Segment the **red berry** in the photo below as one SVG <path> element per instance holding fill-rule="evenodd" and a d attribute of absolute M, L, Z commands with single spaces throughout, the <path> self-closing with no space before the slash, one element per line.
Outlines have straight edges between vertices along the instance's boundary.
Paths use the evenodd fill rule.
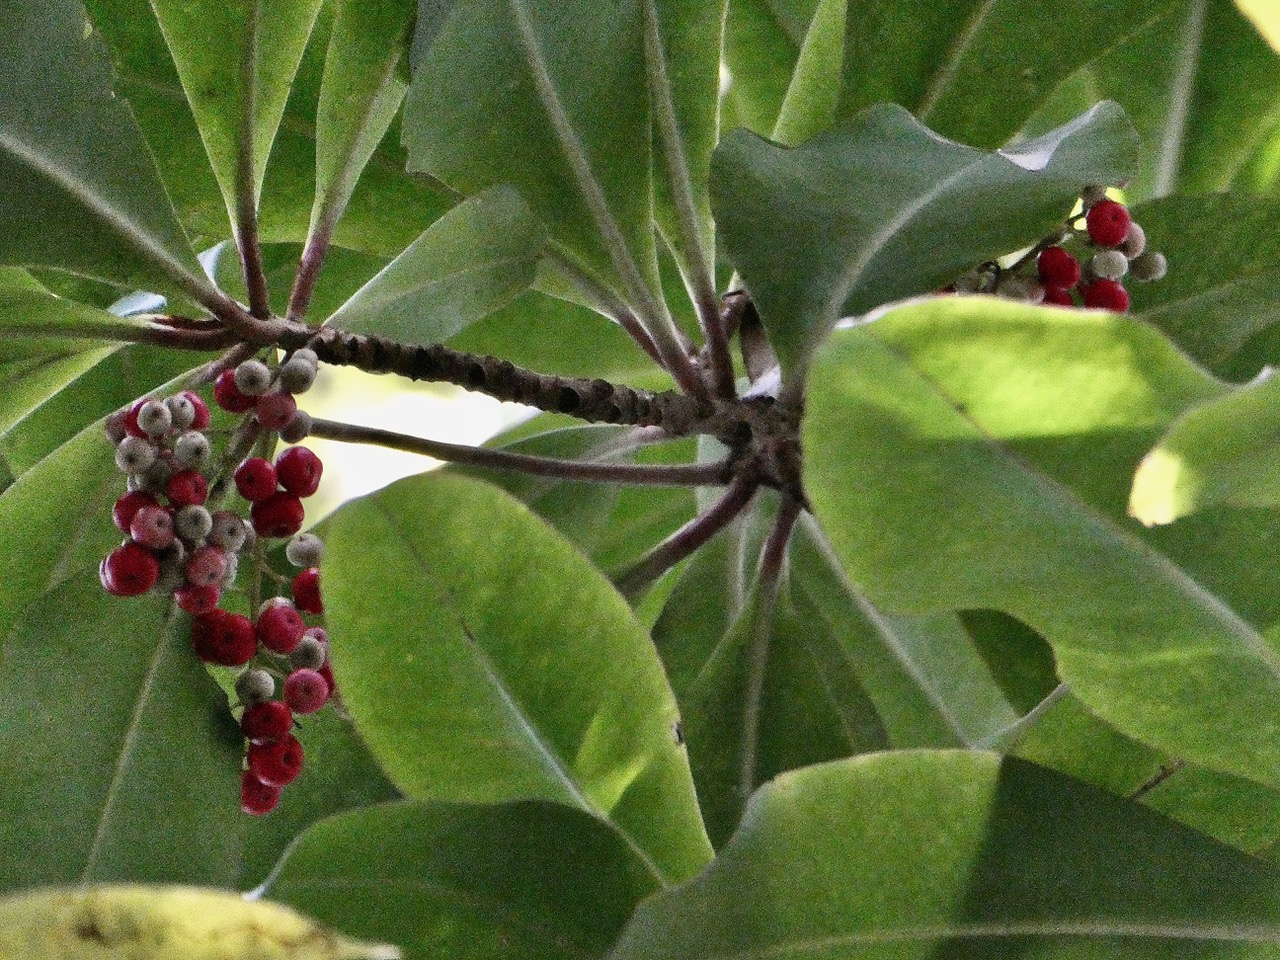
<path fill-rule="evenodd" d="M 292 591 L 295 604 L 299 610 L 312 614 L 322 614 L 324 610 L 320 589 L 319 572 L 318 568 L 312 567 L 302 571 L 295 576 L 292 582 Z"/>
<path fill-rule="evenodd" d="M 148 401 L 144 398 L 136 401 L 129 407 L 124 416 L 124 426 L 127 434 L 145 439 L 149 439 L 147 433 L 139 426 L 138 417 L 141 407 Z"/>
<path fill-rule="evenodd" d="M 1086 215 L 1086 225 L 1088 233 L 1093 242 L 1103 247 L 1114 247 L 1123 242 L 1128 232 L 1131 219 L 1125 206 L 1113 200 L 1104 199 L 1090 208 Z"/>
<path fill-rule="evenodd" d="M 323 471 L 323 464 L 319 457 L 308 448 L 296 446 L 283 451 L 276 459 L 276 469 L 280 484 L 287 491 L 299 497 L 309 497 L 317 491 Z"/>
<path fill-rule="evenodd" d="M 299 497 L 284 491 L 277 491 L 265 500 L 254 503 L 251 509 L 251 521 L 257 534 L 264 537 L 284 538 L 292 536 L 300 530 L 305 516 L 305 510 Z"/>
<path fill-rule="evenodd" d="M 224 370 L 217 378 L 214 385 L 214 398 L 216 403 L 225 410 L 234 413 L 243 413 L 254 408 L 257 398 L 242 393 L 235 383 L 234 370 Z"/>
<path fill-rule="evenodd" d="M 217 585 L 198 586 L 191 584 L 187 584 L 175 591 L 174 596 L 176 602 L 180 609 L 193 615 L 207 613 L 215 609 L 220 599 L 222 589 Z"/>
<path fill-rule="evenodd" d="M 265 500 L 277 491 L 277 470 L 269 461 L 260 457 L 250 457 L 242 462 L 235 471 L 234 478 L 237 489 L 245 499 L 255 503 Z"/>
<path fill-rule="evenodd" d="M 186 506 L 204 504 L 208 495 L 208 486 L 206 478 L 197 470 L 188 469 L 175 472 L 169 479 L 166 485 L 166 493 L 172 507 L 179 509 Z"/>
<path fill-rule="evenodd" d="M 194 418 L 188 429 L 197 431 L 204 430 L 211 423 L 211 416 L 208 406 L 199 395 L 191 391 L 184 391 L 177 395 L 187 399 L 192 405 L 194 409 Z"/>
<path fill-rule="evenodd" d="M 255 406 L 256 417 L 261 425 L 268 430 L 279 430 L 286 426 L 293 418 L 297 412 L 297 403 L 292 395 L 284 392 L 272 392 L 258 397 Z"/>
<path fill-rule="evenodd" d="M 282 791 L 281 787 L 263 782 L 250 770 L 245 770 L 242 776 L 241 795 L 241 808 L 244 813 L 255 816 L 268 814 L 278 805 Z"/>
<path fill-rule="evenodd" d="M 133 540 L 153 550 L 161 550 L 172 544 L 175 538 L 174 518 L 171 509 L 155 505 L 143 505 L 134 515 L 129 527 L 129 533 Z"/>
<path fill-rule="evenodd" d="M 140 544 L 131 542 L 114 549 L 100 564 L 100 579 L 105 590 L 115 596 L 126 597 L 139 595 L 146 592 L 156 583 L 160 571 L 159 562 L 152 552 Z"/>
<path fill-rule="evenodd" d="M 185 570 L 187 582 L 191 585 L 199 587 L 212 586 L 220 583 L 227 569 L 227 555 L 217 547 L 206 545 L 194 550 L 186 561 Z"/>
<path fill-rule="evenodd" d="M 247 708 L 242 716 L 240 726 L 245 737 L 253 743 L 263 743 L 275 741 L 289 733 L 293 724 L 293 715 L 288 705 L 280 701 L 266 701 Z"/>
<path fill-rule="evenodd" d="M 314 712 L 322 708 L 330 697 L 330 685 L 324 676 L 316 670 L 303 668 L 292 671 L 284 680 L 283 690 L 285 700 L 295 713 L 306 714 Z"/>
<path fill-rule="evenodd" d="M 120 531 L 128 535 L 133 520 L 138 511 L 145 506 L 158 506 L 158 501 L 151 494 L 141 491 L 131 491 L 118 498 L 113 507 L 113 521 Z"/>
<path fill-rule="evenodd" d="M 289 654 L 297 647 L 306 628 L 302 616 L 294 606 L 286 602 L 271 604 L 259 614 L 256 626 L 257 639 L 268 649 L 281 654 Z"/>
<path fill-rule="evenodd" d="M 1069 307 L 1074 306 L 1074 300 L 1069 290 L 1065 288 L 1050 285 L 1045 287 L 1044 292 L 1044 297 L 1042 302 L 1047 305 L 1056 305 Z"/>
<path fill-rule="evenodd" d="M 246 616 L 217 609 L 196 616 L 193 624 L 192 643 L 197 656 L 203 661 L 224 666 L 240 666 L 248 662 L 256 654 L 257 644 L 252 623 Z"/>
<path fill-rule="evenodd" d="M 1078 259 L 1061 247 L 1053 246 L 1041 252 L 1037 259 L 1038 275 L 1047 287 L 1051 286 L 1068 289 L 1075 286 L 1081 278 L 1081 266 Z"/>
<path fill-rule="evenodd" d="M 333 674 L 331 662 L 327 658 L 322 667 L 317 671 L 325 680 L 328 685 L 331 697 L 336 691 L 336 681 Z"/>
<path fill-rule="evenodd" d="M 1085 306 L 1091 308 L 1098 308 L 1110 310 L 1117 312 L 1124 312 L 1129 308 L 1130 298 L 1126 290 L 1121 283 L 1113 280 L 1099 279 L 1084 287 L 1082 291 Z"/>
<path fill-rule="evenodd" d="M 304 752 L 301 744 L 293 734 L 286 734 L 278 740 L 272 743 L 250 745 L 247 751 L 248 770 L 262 782 L 278 787 L 284 787 L 293 781 L 301 772 L 304 760 Z"/>

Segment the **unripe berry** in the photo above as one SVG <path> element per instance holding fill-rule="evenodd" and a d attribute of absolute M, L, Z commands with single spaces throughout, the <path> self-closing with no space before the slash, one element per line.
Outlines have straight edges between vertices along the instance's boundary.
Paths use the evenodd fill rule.
<path fill-rule="evenodd" d="M 269 390 L 272 378 L 270 369 L 261 361 L 254 359 L 250 359 L 241 363 L 235 368 L 233 377 L 236 388 L 244 395 L 257 397 L 263 395 Z"/>
<path fill-rule="evenodd" d="M 1083 206 L 1088 208 L 1106 199 L 1107 186 L 1103 185 L 1089 185 L 1082 189 L 1080 195 Z"/>
<path fill-rule="evenodd" d="M 138 417 L 142 407 L 147 401 L 144 399 L 140 399 L 131 404 L 125 412 L 123 422 L 128 435 L 144 439 L 146 439 L 147 435 L 138 422 Z"/>
<path fill-rule="evenodd" d="M 278 480 L 276 467 L 269 461 L 260 457 L 250 457 L 243 461 L 237 468 L 234 475 L 234 481 L 239 492 L 245 499 L 255 503 L 265 500 L 276 492 Z"/>
<path fill-rule="evenodd" d="M 160 450 L 155 460 L 142 474 L 139 478 L 141 488 L 158 493 L 166 492 L 167 485 L 175 470 L 171 452 L 167 450 Z"/>
<path fill-rule="evenodd" d="M 279 491 L 262 501 L 254 503 L 251 509 L 251 520 L 256 533 L 264 537 L 283 538 L 291 536 L 299 531 L 305 518 L 305 510 L 299 498 L 293 494 L 283 491 Z"/>
<path fill-rule="evenodd" d="M 323 543 L 318 536 L 310 533 L 301 533 L 294 537 L 288 544 L 285 551 L 286 557 L 291 564 L 298 567 L 313 567 L 318 566 L 323 554 Z"/>
<path fill-rule="evenodd" d="M 1130 266 L 1134 278 L 1143 282 L 1160 280 L 1167 274 L 1167 260 L 1163 254 L 1155 251 L 1150 251 L 1144 253 L 1133 260 Z"/>
<path fill-rule="evenodd" d="M 211 528 L 207 535 L 209 542 L 214 545 L 220 547 L 229 553 L 236 553 L 244 545 L 247 534 L 247 530 L 243 520 L 235 513 L 223 510 L 213 514 L 211 520 Z"/>
<path fill-rule="evenodd" d="M 323 472 L 323 463 L 313 451 L 305 447 L 290 447 L 277 457 L 275 466 L 279 483 L 287 491 L 299 497 L 309 497 L 317 491 Z"/>
<path fill-rule="evenodd" d="M 1074 306 L 1074 301 L 1070 291 L 1062 287 L 1050 286 L 1046 286 L 1043 301 L 1044 305 L 1055 305 L 1069 307 Z"/>
<path fill-rule="evenodd" d="M 200 472 L 192 469 L 184 469 L 173 474 L 166 486 L 166 493 L 172 506 L 179 508 L 194 504 L 201 505 L 206 501 L 208 494 L 208 487 L 206 479 Z"/>
<path fill-rule="evenodd" d="M 305 411 L 298 410 L 291 421 L 280 429 L 279 433 L 282 440 L 288 443 L 297 443 L 307 438 L 311 433 L 313 425 L 313 417 Z"/>
<path fill-rule="evenodd" d="M 144 402 L 138 410 L 137 419 L 138 426 L 144 433 L 153 438 L 164 436 L 172 426 L 172 414 L 164 402 L 152 399 Z"/>
<path fill-rule="evenodd" d="M 186 467 L 199 467 L 210 455 L 210 444 L 208 438 L 201 432 L 192 430 L 181 434 L 174 443 L 174 456 L 179 464 Z"/>
<path fill-rule="evenodd" d="M 321 596 L 319 570 L 313 566 L 302 571 L 295 576 L 291 585 L 295 604 L 299 610 L 312 614 L 323 614 L 324 608 Z"/>
<path fill-rule="evenodd" d="M 273 743 L 250 745 L 247 752 L 248 771 L 265 783 L 280 787 L 286 786 L 298 776 L 303 768 L 304 756 L 302 745 L 293 734 L 286 734 Z"/>
<path fill-rule="evenodd" d="M 1129 271 L 1129 260 L 1120 250 L 1108 250 L 1096 253 L 1090 262 L 1090 272 L 1097 278 L 1109 280 L 1119 280 Z"/>
<path fill-rule="evenodd" d="M 314 712 L 322 708 L 330 697 L 330 687 L 328 682 L 318 671 L 309 669 L 293 670 L 285 679 L 283 689 L 285 701 L 295 713 L 306 714 Z"/>
<path fill-rule="evenodd" d="M 256 625 L 256 635 L 258 640 L 267 649 L 280 654 L 290 654 L 299 644 L 306 628 L 302 616 L 292 604 L 284 602 L 269 605 L 260 612 Z"/>
<path fill-rule="evenodd" d="M 283 390 L 291 394 L 297 394 L 305 392 L 312 386 L 317 376 L 318 366 L 316 362 L 301 358 L 296 353 L 281 366 L 279 373 L 280 385 Z"/>
<path fill-rule="evenodd" d="M 156 461 L 157 453 L 156 448 L 148 441 L 137 436 L 129 435 L 124 438 L 116 448 L 115 461 L 119 469 L 123 472 L 134 476 L 142 474 Z"/>
<path fill-rule="evenodd" d="M 278 806 L 282 791 L 280 787 L 265 783 L 247 769 L 242 774 L 241 797 L 241 808 L 244 813 L 255 816 L 268 814 Z"/>
<path fill-rule="evenodd" d="M 114 596 L 127 597 L 143 594 L 155 584 L 160 572 L 159 562 L 153 553 L 142 545 L 131 542 L 114 549 L 100 564 L 100 580 L 105 590 Z"/>
<path fill-rule="evenodd" d="M 247 708 L 242 716 L 240 724 L 242 732 L 247 739 L 255 743 L 263 743 L 276 740 L 290 732 L 293 724 L 292 710 L 282 701 L 266 701 Z"/>
<path fill-rule="evenodd" d="M 1052 246 L 1041 252 L 1037 259 L 1038 275 L 1047 287 L 1052 286 L 1069 289 L 1077 284 L 1081 277 L 1081 267 L 1078 259 L 1061 247 Z"/>
<path fill-rule="evenodd" d="M 301 668 L 319 670 L 327 660 L 328 654 L 327 647 L 308 631 L 302 638 L 299 644 L 289 656 L 290 666 L 297 670 Z"/>
<path fill-rule="evenodd" d="M 198 548 L 192 552 L 186 563 L 185 569 L 187 580 L 190 584 L 197 586 L 211 586 L 220 584 L 226 570 L 226 555 L 216 547 L 206 545 Z"/>
<path fill-rule="evenodd" d="M 203 430 L 208 427 L 211 421 L 211 415 L 207 405 L 199 395 L 191 391 L 184 391 L 170 398 L 168 402 L 175 417 L 175 423 L 186 418 L 185 412 L 179 416 L 179 410 L 184 408 L 189 404 L 192 412 L 190 421 L 183 422 L 179 429 Z"/>
<path fill-rule="evenodd" d="M 216 609 L 195 617 L 193 625 L 192 643 L 197 656 L 203 661 L 224 666 L 242 666 L 252 658 L 258 649 L 252 623 L 246 616 Z"/>
<path fill-rule="evenodd" d="M 1118 249 L 1129 259 L 1136 258 L 1144 252 L 1146 245 L 1145 230 L 1135 221 L 1131 221 L 1126 237 Z"/>
<path fill-rule="evenodd" d="M 168 397 L 164 402 L 170 413 L 172 428 L 178 431 L 184 431 L 190 428 L 195 418 L 195 408 L 187 393 L 181 393 Z"/>
<path fill-rule="evenodd" d="M 208 613 L 216 608 L 221 596 L 221 588 L 216 585 L 197 586 L 189 583 L 180 587 L 174 591 L 174 599 L 180 609 L 193 615 Z"/>
<path fill-rule="evenodd" d="M 290 423 L 297 411 L 297 403 L 291 394 L 280 392 L 272 392 L 259 397 L 255 406 L 255 415 L 264 429 L 279 431 Z"/>
<path fill-rule="evenodd" d="M 1039 303 L 1043 298 L 1043 286 L 1032 279 L 1014 276 L 1007 279 L 1002 282 L 997 290 L 997 295 L 1003 298 L 1022 302 Z"/>
<path fill-rule="evenodd" d="M 212 525 L 212 518 L 205 506 L 192 504 L 181 508 L 177 513 L 174 520 L 176 532 L 183 540 L 194 543 L 202 540 L 211 533 Z"/>
<path fill-rule="evenodd" d="M 108 439 L 113 445 L 118 444 L 128 435 L 125 423 L 128 411 L 124 410 L 119 410 L 107 416 L 104 422 L 104 431 Z"/>
<path fill-rule="evenodd" d="M 174 519 L 171 511 L 167 508 L 159 506 L 144 506 L 135 513 L 130 525 L 129 532 L 134 541 L 153 550 L 160 550 L 172 544 L 175 536 Z"/>
<path fill-rule="evenodd" d="M 224 370 L 217 378 L 214 385 L 214 400 L 223 409 L 233 413 L 243 413 L 253 408 L 256 401 L 254 397 L 242 393 L 235 384 L 234 370 Z"/>
<path fill-rule="evenodd" d="M 309 348 L 304 347 L 294 351 L 290 356 L 289 360 L 296 360 L 304 362 L 312 366 L 318 367 L 319 359 L 315 351 Z"/>
<path fill-rule="evenodd" d="M 131 491 L 118 498 L 114 505 L 112 513 L 114 525 L 122 532 L 128 535 L 134 516 L 143 506 L 156 506 L 158 502 L 155 497 L 148 493 L 141 491 Z"/>
<path fill-rule="evenodd" d="M 226 557 L 226 568 L 222 579 L 220 585 L 223 590 L 228 590 L 234 587 L 238 571 L 239 556 L 229 553 Z"/>
<path fill-rule="evenodd" d="M 1117 281 L 1104 279 L 1099 279 L 1083 288 L 1084 306 L 1091 308 L 1097 308 L 1111 310 L 1117 312 L 1123 312 L 1127 310 L 1129 305 L 1129 295 L 1123 286 Z"/>
<path fill-rule="evenodd" d="M 1107 199 L 1099 202 L 1090 208 L 1086 216 L 1087 232 L 1094 243 L 1106 247 L 1116 247 L 1125 240 L 1131 221 L 1129 214 L 1125 206 L 1113 200 Z"/>
<path fill-rule="evenodd" d="M 240 703 L 247 707 L 263 702 L 269 701 L 275 694 L 275 681 L 271 674 L 264 670 L 257 668 L 249 668 L 239 675 L 235 682 L 235 690 Z"/>

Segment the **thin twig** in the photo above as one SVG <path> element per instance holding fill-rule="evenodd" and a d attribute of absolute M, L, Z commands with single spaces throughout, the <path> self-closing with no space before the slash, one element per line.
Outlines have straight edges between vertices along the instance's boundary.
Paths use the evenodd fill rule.
<path fill-rule="evenodd" d="M 295 276 L 286 313 L 287 318 L 291 320 L 300 320 L 305 316 L 315 289 L 322 265 L 328 251 L 332 235 L 333 224 L 321 221 L 308 237 Z"/>
<path fill-rule="evenodd" d="M 262 256 L 258 226 L 253 124 L 256 113 L 258 43 L 259 39 L 257 17 L 251 17 L 247 29 L 247 37 L 241 65 L 241 80 L 244 96 L 241 106 L 240 128 L 237 146 L 235 181 L 236 219 L 236 243 L 249 298 L 250 313 L 257 319 L 267 319 L 271 312 Z"/>
<path fill-rule="evenodd" d="M 723 485 L 729 482 L 730 463 L 726 461 L 670 465 L 620 464 L 564 460 L 493 449 L 472 447 L 427 439 L 380 429 L 321 419 L 312 421 L 311 436 L 346 442 L 373 444 L 431 457 L 439 460 L 487 469 L 518 472 L 544 477 L 583 482 L 663 486 L 700 486 Z"/>
<path fill-rule="evenodd" d="M 652 549 L 616 579 L 616 586 L 625 597 L 634 598 L 666 571 L 690 555 L 720 531 L 749 505 L 757 489 L 755 481 L 739 476 L 734 478 L 722 496 L 704 513 L 696 517 Z"/>
<path fill-rule="evenodd" d="M 1186 760 L 1178 759 L 1164 765 L 1149 779 L 1129 794 L 1128 800 L 1138 800 L 1150 793 L 1170 778 L 1184 769 L 1188 765 Z"/>

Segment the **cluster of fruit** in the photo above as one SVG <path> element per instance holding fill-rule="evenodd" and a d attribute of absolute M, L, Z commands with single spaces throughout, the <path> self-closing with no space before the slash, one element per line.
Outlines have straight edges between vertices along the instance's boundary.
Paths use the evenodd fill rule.
<path fill-rule="evenodd" d="M 192 616 L 192 647 L 203 663 L 240 670 L 234 684 L 247 745 L 240 804 L 246 813 L 265 814 L 278 804 L 282 788 L 301 773 L 303 748 L 293 733 L 294 716 L 320 710 L 335 692 L 326 632 L 320 627 L 307 625 L 302 614 L 322 615 L 319 566 L 323 545 L 312 533 L 299 533 L 305 518 L 303 500 L 317 492 L 324 467 L 308 447 L 289 446 L 273 460 L 253 455 L 230 467 L 253 444 L 266 453 L 278 437 L 295 443 L 309 433 L 310 418 L 298 409 L 294 396 L 313 384 L 318 366 L 314 352 L 300 349 L 274 371 L 256 358 L 220 374 L 213 387 L 216 405 L 243 418 L 235 428 L 213 432 L 209 407 L 198 394 L 188 390 L 163 400 L 144 399 L 108 418 L 106 431 L 116 445 L 116 463 L 128 478 L 128 491 L 116 501 L 112 519 L 128 539 L 103 559 L 99 572 L 104 589 L 116 596 L 135 596 L 150 592 L 172 597 L 179 608 Z M 267 541 L 286 538 L 285 558 L 298 572 L 291 577 L 272 570 Z M 230 500 L 232 487 L 247 504 L 247 510 L 211 509 L 212 501 Z M 247 589 L 236 586 L 242 560 L 254 565 Z M 224 596 L 236 597 L 252 616 L 222 608 Z M 221 458 L 214 458 L 211 436 L 227 436 Z M 264 586 L 273 585 L 291 595 L 261 598 Z"/>

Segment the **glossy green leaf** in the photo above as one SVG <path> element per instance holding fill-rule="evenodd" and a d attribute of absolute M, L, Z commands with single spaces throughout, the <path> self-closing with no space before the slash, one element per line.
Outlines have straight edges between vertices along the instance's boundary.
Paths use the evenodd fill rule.
<path fill-rule="evenodd" d="M 210 290 L 168 202 L 149 153 L 126 105 L 113 96 L 109 63 L 98 40 L 86 28 L 83 8 L 74 0 L 35 3 L 7 0 L 0 7 L 0 21 L 6 24 L 0 40 L 0 194 L 0 264 L 49 265 L 144 287 L 152 284 L 175 285 L 198 296 Z"/>
<path fill-rule="evenodd" d="M 100 345 L 104 341 L 122 340 L 135 337 L 148 326 L 147 321 L 134 317 L 124 317 L 55 296 L 47 292 L 0 289 L 0 356 L 8 358 L 25 347 L 37 355 L 63 353 Z"/>
<path fill-rule="evenodd" d="M 358 935 L 396 942 L 409 960 L 441 955 L 514 960 L 604 957 L 638 901 L 656 888 L 644 864 L 604 824 L 578 811 L 542 801 L 483 806 L 419 802 L 389 805 L 329 819 L 308 830 L 291 849 L 268 885 L 270 896 Z"/>
<path fill-rule="evenodd" d="M 181 0 L 152 0 L 152 6 L 175 64 L 227 208 L 236 220 L 239 168 L 245 163 L 245 185 L 256 208 L 268 159 L 285 107 L 291 85 L 322 0 L 226 0 L 192 3 Z"/>
<path fill-rule="evenodd" d="M 855 0 L 849 4 L 843 73 L 842 112 L 847 115 L 882 101 L 901 103 L 941 135 L 985 148 L 995 148 L 1007 140 L 1068 75 L 1153 21 L 1173 4 L 1170 0 L 1111 0 L 1103 10 L 1092 0 L 1068 0 L 1048 6 L 1036 0 L 899 0 L 890 4 L 873 0 Z"/>
<path fill-rule="evenodd" d="M 839 96 L 847 3 L 842 0 L 820 0 L 807 32 L 797 60 L 797 64 L 770 139 L 783 146 L 795 146 L 803 143 L 831 124 L 835 118 Z"/>
<path fill-rule="evenodd" d="M 444 341 L 470 324 L 504 306 L 532 284 L 545 241 L 543 229 L 514 188 L 500 186 L 473 197 L 451 210 L 365 285 L 329 318 L 329 324 L 357 333 L 376 334 L 403 341 L 425 344 Z"/>
<path fill-rule="evenodd" d="M 957 956 L 972 957 L 1149 958 L 1177 956 L 1271 957 L 1280 941 L 1280 914 L 1275 905 L 1280 872 L 1137 806 L 1021 761 L 973 752 L 898 752 L 828 764 L 780 776 L 752 798 L 742 827 L 710 869 L 694 882 L 643 903 L 611 956 L 619 960 L 660 956 L 672 960 L 736 956 L 814 956 L 868 960 Z"/>
<path fill-rule="evenodd" d="M 411 170 L 427 172 L 467 195 L 506 181 L 515 185 L 563 251 L 627 300 L 645 299 L 644 287 L 657 289 L 652 217 L 651 148 L 641 13 L 637 0 L 568 0 L 547 6 L 523 0 L 459 0 L 420 63 L 405 105 L 405 135 Z"/>
<path fill-rule="evenodd" d="M 677 708 L 650 640 L 620 597 L 582 555 L 506 493 L 469 478 L 426 473 L 341 507 L 327 525 L 326 608 L 334 645 L 334 664 L 343 697 L 369 746 L 395 784 L 410 797 L 488 802 L 542 798 L 578 807 L 610 825 L 664 883 L 687 877 L 704 865 L 709 854 L 685 758 L 673 735 Z"/>
<path fill-rule="evenodd" d="M 1035 438 L 1078 437 L 1105 452 L 1108 434 L 1159 429 L 1181 410 L 1217 395 L 1218 387 L 1151 331 L 1121 317 L 960 299 L 903 309 L 868 329 L 840 334 L 817 364 L 806 433 L 807 487 L 842 565 L 879 605 L 906 611 L 991 607 L 1011 612 L 1052 643 L 1061 677 L 1098 716 L 1135 738 L 1211 768 L 1275 784 L 1274 743 L 1280 663 L 1270 641 L 1225 600 L 1139 537 L 1135 529 L 1089 501 L 1099 493 L 1073 486 L 1068 469 L 1056 476 L 1014 448 Z"/>
<path fill-rule="evenodd" d="M 976 263 L 1032 243 L 1059 226 L 1082 185 L 1122 181 L 1133 164 L 1137 146 L 1131 127 L 1115 104 L 1102 104 L 1070 124 L 1016 148 L 991 154 L 942 140 L 899 107 L 888 105 L 867 109 L 797 148 L 783 149 L 741 130 L 727 136 L 716 151 L 712 187 L 722 241 L 752 296 L 786 375 L 799 382 L 810 355 L 840 317 L 866 312 L 890 301 L 935 290 Z"/>
<path fill-rule="evenodd" d="M 3 445 L 14 425 L 66 387 L 68 383 L 111 354 L 113 348 L 101 348 L 76 353 L 0 361 L 0 381 L 7 385 L 0 401 L 0 445 Z M 10 470 L 16 469 L 7 454 L 5 459 Z"/>

